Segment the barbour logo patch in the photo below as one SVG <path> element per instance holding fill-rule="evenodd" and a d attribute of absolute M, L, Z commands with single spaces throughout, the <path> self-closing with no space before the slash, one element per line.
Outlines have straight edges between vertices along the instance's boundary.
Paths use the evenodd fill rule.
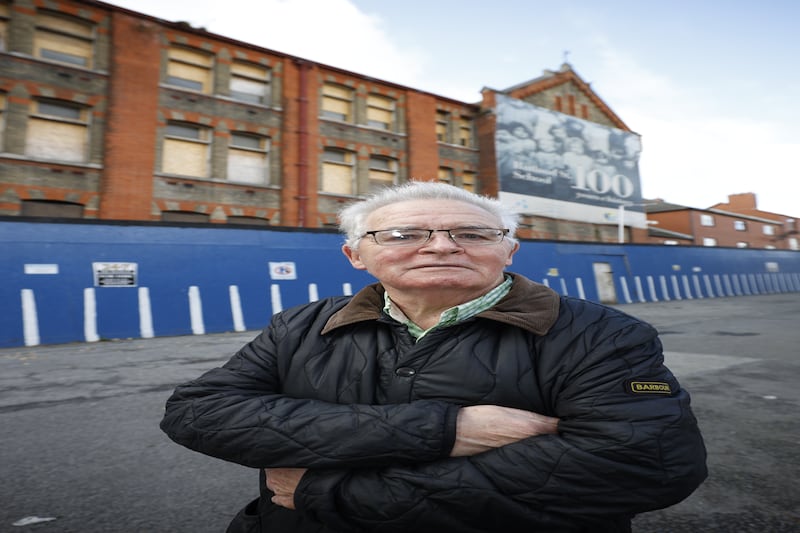
<path fill-rule="evenodd" d="M 646 381 L 629 381 L 629 391 L 636 394 L 671 394 L 672 392 L 670 385 L 666 382 Z"/>

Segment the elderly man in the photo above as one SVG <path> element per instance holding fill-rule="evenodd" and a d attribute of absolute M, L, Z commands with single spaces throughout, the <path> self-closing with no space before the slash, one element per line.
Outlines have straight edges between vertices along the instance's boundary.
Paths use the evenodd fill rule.
<path fill-rule="evenodd" d="M 520 244 L 513 238 L 517 219 L 498 202 L 445 184 L 412 181 L 345 208 L 339 217 L 346 240 L 342 250 L 354 268 L 368 271 L 379 281 L 350 297 L 333 297 L 277 313 L 267 328 L 223 366 L 175 389 L 160 427 L 177 442 L 199 452 L 261 470 L 260 497 L 238 513 L 228 531 L 299 532 L 629 532 L 634 514 L 672 505 L 688 496 L 706 477 L 705 450 L 686 392 L 663 364 L 662 347 L 654 328 L 612 308 L 559 295 L 546 287 L 506 271 Z"/>

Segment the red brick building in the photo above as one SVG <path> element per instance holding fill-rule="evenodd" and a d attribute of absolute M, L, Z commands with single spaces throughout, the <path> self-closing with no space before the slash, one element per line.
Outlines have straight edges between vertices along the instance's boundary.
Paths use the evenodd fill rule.
<path fill-rule="evenodd" d="M 371 79 L 257 47 L 100 3 L 66 1 L 0 2 L 3 42 L 0 85 L 3 113 L 3 148 L 0 163 L 0 214 L 67 216 L 102 219 L 256 223 L 317 228 L 332 223 L 338 204 L 369 189 L 371 184 L 422 176 L 434 179 L 447 168 L 454 183 L 474 188 L 478 157 L 471 130 L 477 107 Z"/>
<path fill-rule="evenodd" d="M 318 63 L 110 5 L 88 0 L 0 0 L 0 215 L 62 217 L 111 220 L 246 224 L 316 228 L 331 227 L 340 206 L 384 185 L 415 179 L 440 180 L 483 194 L 496 195 L 499 188 L 495 155 L 495 97 L 497 93 L 606 126 L 631 131 L 569 65 L 503 91 L 484 89 L 481 103 L 462 102 Z M 616 242 L 618 226 L 527 214 L 519 232 L 523 238 Z M 628 227 L 627 242 L 646 240 L 647 229 Z"/>

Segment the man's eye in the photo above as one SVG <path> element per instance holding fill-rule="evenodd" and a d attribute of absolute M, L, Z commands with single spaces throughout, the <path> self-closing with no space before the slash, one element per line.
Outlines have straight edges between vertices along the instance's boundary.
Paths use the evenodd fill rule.
<path fill-rule="evenodd" d="M 478 241 L 487 239 L 487 235 L 483 233 L 479 232 L 471 231 L 461 231 L 453 233 L 454 238 L 459 240 L 466 241 Z"/>

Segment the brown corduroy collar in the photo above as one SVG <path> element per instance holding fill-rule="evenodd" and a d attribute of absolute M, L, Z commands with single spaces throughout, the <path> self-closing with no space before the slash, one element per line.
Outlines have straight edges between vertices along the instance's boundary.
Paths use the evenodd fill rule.
<path fill-rule="evenodd" d="M 532 281 L 518 274 L 508 273 L 513 279 L 512 287 L 508 294 L 493 307 L 478 314 L 477 316 L 516 326 L 542 336 L 550 329 L 558 316 L 560 299 L 558 294 L 550 288 Z M 325 334 L 339 327 L 364 321 L 377 320 L 383 315 L 384 297 L 384 288 L 377 283 L 368 286 L 360 291 L 341 309 L 332 315 L 321 332 Z"/>

